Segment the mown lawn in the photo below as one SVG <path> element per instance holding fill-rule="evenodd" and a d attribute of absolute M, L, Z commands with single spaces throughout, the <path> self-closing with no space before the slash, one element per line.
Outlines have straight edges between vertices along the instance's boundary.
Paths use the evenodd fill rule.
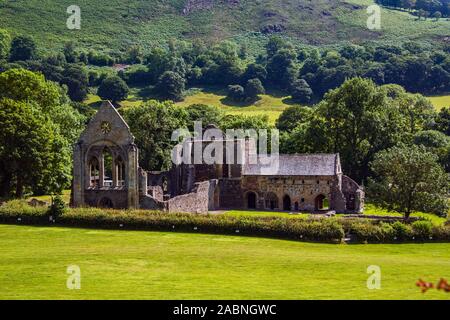
<path fill-rule="evenodd" d="M 358 245 L 329 245 L 244 237 L 156 232 L 114 231 L 67 228 L 0 225 L 0 299 L 265 299 L 449 299 L 449 294 L 432 290 L 423 295 L 415 285 L 418 278 L 435 282 L 441 277 L 450 277 L 450 244 Z M 81 270 L 81 290 L 67 290 L 66 285 L 67 276 L 66 271 L 69 265 L 78 265 Z M 369 265 L 381 266 L 381 290 L 368 290 L 366 284 L 368 276 L 366 270 Z"/>

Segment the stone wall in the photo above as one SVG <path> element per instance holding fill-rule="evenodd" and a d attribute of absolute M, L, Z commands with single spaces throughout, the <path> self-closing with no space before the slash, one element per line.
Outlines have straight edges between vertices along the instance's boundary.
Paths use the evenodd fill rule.
<path fill-rule="evenodd" d="M 168 212 L 180 212 L 195 213 L 204 214 L 208 213 L 209 205 L 209 197 L 210 181 L 204 181 L 206 182 L 196 183 L 193 192 L 188 194 L 178 196 L 167 201 L 168 205 Z"/>
<path fill-rule="evenodd" d="M 128 209 L 128 191 L 124 189 L 124 190 L 99 189 L 90 189 L 84 191 L 84 201 L 85 205 L 92 207 L 101 207 L 101 201 L 105 199 L 109 199 L 113 204 L 113 208 L 120 209 Z"/>
<path fill-rule="evenodd" d="M 157 210 L 162 210 L 170 212 L 189 213 L 193 213 L 204 214 L 208 213 L 210 197 L 210 181 L 200 182 L 195 185 L 193 192 L 175 197 L 165 201 L 161 201 L 161 191 L 160 187 L 149 187 L 149 195 L 145 197 L 141 197 L 140 204 L 140 209 Z"/>
<path fill-rule="evenodd" d="M 244 201 L 243 194 L 241 186 L 241 179 L 237 178 L 238 179 L 223 179 L 219 180 L 219 185 L 218 185 L 220 197 L 219 202 L 219 206 L 215 209 L 224 208 L 235 209 L 244 208 Z"/>

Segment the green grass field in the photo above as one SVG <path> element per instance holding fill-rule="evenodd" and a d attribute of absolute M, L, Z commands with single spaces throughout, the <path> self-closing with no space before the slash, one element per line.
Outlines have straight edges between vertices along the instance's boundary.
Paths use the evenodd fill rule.
<path fill-rule="evenodd" d="M 450 295 L 434 290 L 422 294 L 414 283 L 420 278 L 435 282 L 442 277 L 450 278 L 450 244 L 358 245 L 329 245 L 244 237 L 156 232 L 110 231 L 65 228 L 0 225 L 0 299 L 449 299 Z M 66 271 L 69 265 L 78 265 L 81 271 L 81 290 L 67 290 L 66 283 L 68 275 Z M 371 265 L 381 266 L 381 290 L 367 290 L 366 283 L 368 278 L 367 269 Z"/>
<path fill-rule="evenodd" d="M 441 96 L 432 96 L 427 98 L 433 103 L 433 104 L 437 110 L 439 110 L 445 107 L 450 107 L 450 95 L 445 95 Z"/>
<path fill-rule="evenodd" d="M 257 115 L 267 115 L 271 124 L 275 124 L 275 122 L 283 111 L 288 107 L 293 105 L 290 100 L 290 97 L 277 93 L 272 93 L 261 95 L 261 99 L 250 105 L 242 105 L 230 103 L 226 98 L 226 89 L 195 88 L 188 91 L 184 100 L 175 104 L 181 106 L 188 106 L 194 104 L 203 104 L 216 106 L 225 111 L 226 114 Z M 145 101 L 153 97 L 141 94 L 146 91 L 141 88 L 131 88 L 129 97 L 120 103 L 124 107 L 131 107 L 136 106 Z M 428 97 L 438 111 L 445 106 L 450 106 L 450 95 L 445 96 L 438 96 Z M 94 107 L 98 107 L 101 100 L 97 95 L 89 94 L 85 102 Z"/>

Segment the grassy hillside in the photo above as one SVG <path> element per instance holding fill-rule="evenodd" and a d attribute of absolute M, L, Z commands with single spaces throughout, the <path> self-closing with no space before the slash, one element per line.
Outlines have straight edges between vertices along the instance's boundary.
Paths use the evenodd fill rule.
<path fill-rule="evenodd" d="M 293 105 L 289 96 L 285 96 L 276 92 L 270 92 L 269 94 L 261 95 L 261 99 L 250 105 L 245 104 L 241 105 L 231 102 L 226 99 L 226 89 L 208 88 L 195 88 L 188 91 L 184 100 L 175 104 L 182 106 L 188 106 L 194 104 L 203 104 L 216 106 L 222 109 L 228 114 L 257 115 L 268 115 L 270 123 L 274 124 L 284 109 Z M 146 94 L 148 90 L 144 88 L 132 88 L 128 99 L 119 103 L 124 107 L 132 107 L 138 105 L 143 101 L 153 98 Z M 445 106 L 450 106 L 450 95 L 448 96 L 441 96 L 429 97 L 434 106 L 438 110 Z M 85 102 L 93 107 L 99 107 L 101 99 L 96 95 L 90 94 Z"/>
<path fill-rule="evenodd" d="M 444 19 L 438 22 L 429 21 L 415 21 L 414 17 L 404 12 L 383 9 L 383 29 L 374 33 L 366 28 L 366 7 L 374 2 L 370 0 L 260 0 L 256 1 L 250 0 L 231 1 L 227 0 L 207 0 L 197 1 L 208 5 L 194 6 L 188 14 L 183 13 L 189 0 L 131 0 L 127 1 L 115 0 L 80 0 L 76 3 L 81 9 L 81 30 L 67 30 L 66 19 L 70 16 L 66 12 L 67 7 L 74 2 L 69 0 L 30 0 L 24 1 L 0 0 L 0 27 L 6 28 L 13 34 L 26 33 L 34 36 L 43 50 L 61 47 L 65 41 L 77 40 L 81 46 L 88 48 L 106 48 L 110 50 L 126 49 L 130 43 L 140 42 L 144 48 L 171 38 L 186 38 L 190 39 L 200 37 L 204 39 L 214 40 L 233 38 L 246 43 L 251 51 L 258 50 L 264 42 L 267 34 L 275 30 L 286 36 L 298 39 L 302 42 L 312 44 L 329 44 L 348 40 L 362 42 L 378 39 L 387 41 L 394 40 L 422 39 L 430 42 L 442 39 L 448 32 L 450 23 Z"/>
<path fill-rule="evenodd" d="M 438 110 L 442 109 L 444 107 L 450 107 L 450 95 L 445 95 L 441 96 L 435 96 L 429 97 L 430 100 L 433 104 Z"/>
<path fill-rule="evenodd" d="M 244 237 L 155 232 L 109 231 L 70 228 L 17 226 L 0 225 L 0 299 L 265 299 L 448 299 L 448 294 L 433 289 L 423 295 L 414 283 L 420 278 L 435 282 L 441 278 L 450 276 L 450 244 L 362 245 L 329 245 Z M 369 265 L 381 266 L 382 277 L 381 290 L 367 290 L 366 283 L 368 276 L 366 270 Z M 81 273 L 81 290 L 67 290 L 66 285 L 67 277 L 66 268 L 70 265 L 79 265 Z"/>

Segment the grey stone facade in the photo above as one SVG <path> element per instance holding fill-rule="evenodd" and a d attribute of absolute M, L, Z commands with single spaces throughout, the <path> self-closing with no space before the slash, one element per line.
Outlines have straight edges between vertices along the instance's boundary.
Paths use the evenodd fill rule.
<path fill-rule="evenodd" d="M 205 164 L 195 165 L 185 164 L 174 166 L 169 172 L 147 172 L 138 166 L 138 149 L 134 142 L 134 138 L 126 122 L 109 102 L 105 102 L 91 121 L 75 146 L 73 159 L 74 175 L 72 198 L 72 205 L 76 207 L 83 206 L 152 209 L 173 212 L 208 213 L 208 211 L 220 209 L 244 209 L 316 212 L 326 210 L 333 210 L 340 213 L 361 213 L 364 207 L 364 191 L 358 184 L 348 177 L 343 175 L 338 154 L 282 155 L 278 158 L 277 166 L 264 167 L 258 164 L 250 164 L 249 158 L 256 156 L 251 152 L 251 141 L 234 141 L 235 147 L 244 145 L 245 153 L 244 161 L 240 164 Z M 204 149 L 212 141 L 202 141 Z"/>

